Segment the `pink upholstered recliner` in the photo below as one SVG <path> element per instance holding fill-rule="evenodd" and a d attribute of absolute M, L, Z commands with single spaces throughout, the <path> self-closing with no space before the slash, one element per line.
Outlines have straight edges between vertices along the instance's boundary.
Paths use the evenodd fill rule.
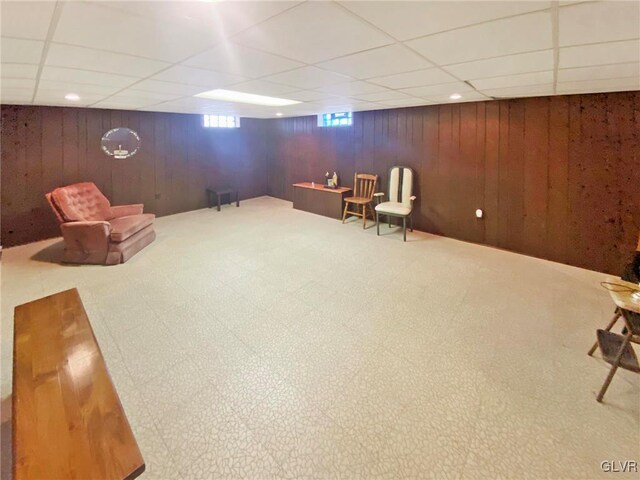
<path fill-rule="evenodd" d="M 64 261 L 70 263 L 93 264 L 104 264 L 109 265 L 123 263 L 155 239 L 153 225 L 155 214 L 143 214 L 143 204 L 111 206 L 109 201 L 91 181 L 58 188 L 45 195 L 60 223 L 65 245 Z"/>

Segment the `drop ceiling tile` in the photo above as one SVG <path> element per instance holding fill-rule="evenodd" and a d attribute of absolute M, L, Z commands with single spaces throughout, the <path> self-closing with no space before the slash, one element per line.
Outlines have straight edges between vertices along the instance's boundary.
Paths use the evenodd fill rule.
<path fill-rule="evenodd" d="M 34 79 L 36 78 L 38 67 L 37 65 L 25 64 L 5 63 L 0 64 L 0 71 L 2 79 L 9 78 Z"/>
<path fill-rule="evenodd" d="M 553 49 L 543 51 L 512 55 L 489 59 L 444 66 L 442 68 L 447 71 L 456 76 L 462 80 L 472 80 L 497 76 L 502 76 L 541 71 L 552 70 L 554 65 L 553 54 Z"/>
<path fill-rule="evenodd" d="M 25 88 L 10 88 L 2 86 L 0 90 L 0 104 L 30 104 L 33 96 L 33 89 Z"/>
<path fill-rule="evenodd" d="M 342 75 L 324 70 L 312 66 L 309 66 L 267 77 L 264 80 L 291 86 L 302 89 L 313 89 L 334 84 L 343 83 L 350 80 L 350 78 Z"/>
<path fill-rule="evenodd" d="M 558 82 L 556 93 L 559 94 L 568 94 L 587 93 L 615 91 L 633 91 L 640 90 L 640 80 L 636 78 L 624 78 L 620 79 L 614 79 L 594 80 L 570 82 Z"/>
<path fill-rule="evenodd" d="M 640 63 L 630 63 L 578 68 L 566 69 L 560 69 L 558 72 L 558 82 L 585 81 L 589 80 L 612 79 L 631 77 L 640 78 Z"/>
<path fill-rule="evenodd" d="M 45 40 L 49 28 L 56 2 L 8 1 L 4 1 L 0 3 L 0 30 L 3 36 L 18 38 L 41 40 Z"/>
<path fill-rule="evenodd" d="M 75 83 L 67 81 L 60 81 L 43 79 L 41 78 L 38 86 L 39 90 L 53 92 L 62 97 L 68 93 L 75 93 L 79 95 L 99 96 L 103 97 L 114 94 L 122 88 L 118 86 L 96 85 Z"/>
<path fill-rule="evenodd" d="M 92 95 L 82 95 L 78 101 L 70 101 L 65 99 L 63 94 L 62 96 L 56 92 L 52 92 L 45 90 L 40 89 L 39 88 L 34 100 L 34 104 L 45 105 L 72 106 L 90 106 L 103 98 L 102 96 Z"/>
<path fill-rule="evenodd" d="M 414 97 L 426 98 L 443 95 L 448 96 L 455 93 L 460 93 L 469 92 L 473 90 L 470 86 L 462 82 L 451 82 L 453 83 L 442 84 L 420 87 L 401 89 L 402 92 Z"/>
<path fill-rule="evenodd" d="M 41 75 L 41 79 L 48 80 L 75 83 L 94 85 L 100 85 L 118 87 L 125 87 L 137 81 L 137 79 L 133 77 L 121 75 L 103 73 L 84 70 L 46 66 L 42 70 Z"/>
<path fill-rule="evenodd" d="M 163 102 L 171 100 L 174 100 L 185 95 L 180 94 L 172 93 L 163 93 L 141 90 L 134 88 L 125 89 L 118 92 L 118 96 L 134 98 L 138 98 L 145 101 L 149 101 L 149 103 L 156 102 Z"/>
<path fill-rule="evenodd" d="M 317 89 L 319 91 L 335 95 L 351 96 L 379 92 L 384 90 L 384 87 L 361 81 L 354 81 L 340 84 L 324 86 Z"/>
<path fill-rule="evenodd" d="M 247 79 L 240 76 L 191 67 L 181 65 L 177 65 L 164 70 L 150 78 L 154 80 L 164 81 L 204 87 L 212 89 L 217 88 L 221 88 L 236 83 L 241 82 Z"/>
<path fill-rule="evenodd" d="M 489 100 L 486 96 L 479 92 L 475 91 L 470 91 L 462 93 L 462 98 L 455 100 L 451 100 L 448 93 L 438 94 L 432 95 L 425 98 L 430 101 L 434 103 L 442 104 L 451 103 L 461 103 L 479 101 L 484 101 Z"/>
<path fill-rule="evenodd" d="M 273 96 L 285 96 L 285 98 L 289 98 L 286 94 L 296 90 L 296 88 L 263 80 L 253 80 L 248 82 L 238 83 L 228 87 L 229 90 L 238 91 L 260 95 Z"/>
<path fill-rule="evenodd" d="M 636 62 L 640 57 L 640 39 L 612 42 L 590 45 L 584 45 L 560 48 L 559 57 L 559 68 L 579 67 L 617 63 Z"/>
<path fill-rule="evenodd" d="M 243 46 L 231 43 L 224 43 L 219 46 L 197 55 L 184 62 L 185 65 L 240 75 L 249 78 L 261 77 L 305 66 L 302 63 Z"/>
<path fill-rule="evenodd" d="M 133 97 L 118 95 L 116 95 L 93 104 L 92 107 L 98 108 L 117 109 L 129 109 L 127 110 L 143 108 L 160 102 L 152 100 L 137 97 Z"/>
<path fill-rule="evenodd" d="M 381 85 L 386 87 L 395 89 L 417 87 L 445 83 L 450 83 L 458 80 L 442 70 L 438 68 L 428 68 L 430 69 L 421 70 L 393 75 L 374 78 L 368 80 L 369 82 Z"/>
<path fill-rule="evenodd" d="M 150 18 L 159 23 L 173 22 L 177 19 L 181 21 L 188 21 L 192 28 L 205 30 L 213 27 L 219 30 L 227 37 L 280 13 L 300 3 L 296 1 L 244 1 L 240 2 L 178 1 L 120 1 L 106 3 L 107 7 L 145 18 Z"/>
<path fill-rule="evenodd" d="M 35 87 L 35 79 L 10 78 L 5 79 L 3 78 L 0 85 L 2 88 L 23 89 L 28 89 L 32 91 Z"/>
<path fill-rule="evenodd" d="M 287 94 L 287 98 L 303 102 L 310 102 L 317 101 L 323 98 L 327 98 L 327 94 L 323 92 L 319 92 L 311 90 L 301 90 L 299 91 L 295 91 Z"/>
<path fill-rule="evenodd" d="M 307 63 L 314 63 L 372 48 L 393 43 L 393 40 L 376 29 L 364 23 L 334 3 L 328 2 L 306 2 L 243 32 L 234 39 L 237 43 Z"/>
<path fill-rule="evenodd" d="M 222 40 L 223 29 L 214 28 L 200 29 L 194 20 L 180 16 L 175 17 L 171 21 L 159 22 L 152 17 L 124 13 L 117 9 L 110 7 L 108 3 L 68 2 L 64 6 L 53 38 L 54 42 L 69 44 L 171 62 L 178 62 L 203 51 Z M 156 2 L 148 4 L 156 8 Z"/>
<path fill-rule="evenodd" d="M 548 83 L 549 84 L 520 86 L 513 87 L 482 90 L 482 93 L 490 97 L 503 98 L 525 97 L 553 95 L 553 83 Z"/>
<path fill-rule="evenodd" d="M 136 77 L 147 77 L 171 65 L 165 62 L 116 53 L 95 50 L 82 47 L 52 43 L 49 48 L 45 62 L 45 65 L 119 74 Z"/>
<path fill-rule="evenodd" d="M 551 24 L 550 13 L 544 11 L 500 20 L 433 35 L 410 41 L 405 43 L 437 64 L 442 65 L 473 61 L 499 56 L 552 48 Z"/>
<path fill-rule="evenodd" d="M 31 40 L 17 39 L 2 37 L 0 39 L 0 60 L 4 63 L 13 63 L 40 64 L 40 62 L 44 45 L 44 42 Z"/>
<path fill-rule="evenodd" d="M 346 7 L 361 17 L 377 26 L 399 40 L 405 40 L 505 17 L 543 9 L 549 7 L 550 1 L 514 1 L 510 2 L 502 1 L 459 1 L 423 2 L 400 1 L 392 3 L 379 1 L 359 1 L 357 2 L 341 2 Z"/>
<path fill-rule="evenodd" d="M 396 100 L 405 100 L 411 97 L 401 92 L 393 90 L 386 90 L 374 93 L 357 95 L 357 98 L 360 100 L 372 102 L 389 101 Z"/>
<path fill-rule="evenodd" d="M 389 108 L 398 107 L 408 107 L 413 106 L 428 105 L 434 103 L 427 100 L 421 98 L 405 96 L 407 97 L 403 99 L 385 100 L 376 102 Z"/>
<path fill-rule="evenodd" d="M 553 83 L 553 71 L 547 71 L 545 72 L 539 72 L 505 76 L 489 78 L 475 80 L 471 83 L 479 90 L 502 88 Z"/>
<path fill-rule="evenodd" d="M 148 79 L 139 82 L 132 86 L 133 89 L 156 93 L 177 95 L 184 96 L 190 96 L 203 92 L 203 87 L 177 83 L 167 82 L 156 80 Z"/>
<path fill-rule="evenodd" d="M 395 44 L 354 54 L 324 62 L 319 64 L 320 67 L 356 78 L 361 79 L 389 75 L 431 67 L 434 65 L 401 44 Z"/>
<path fill-rule="evenodd" d="M 559 46 L 565 46 L 640 38 L 640 2 L 634 1 L 608 1 L 606 2 L 587 2 L 560 8 L 559 15 Z"/>

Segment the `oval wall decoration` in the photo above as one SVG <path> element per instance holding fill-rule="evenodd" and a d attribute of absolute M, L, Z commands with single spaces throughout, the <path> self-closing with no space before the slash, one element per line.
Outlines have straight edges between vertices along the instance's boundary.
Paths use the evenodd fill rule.
<path fill-rule="evenodd" d="M 102 138 L 101 143 L 102 150 L 108 155 L 116 159 L 124 159 L 129 158 L 136 154 L 139 149 L 141 144 L 139 135 L 134 131 L 125 127 L 119 127 L 110 130 L 105 133 Z"/>

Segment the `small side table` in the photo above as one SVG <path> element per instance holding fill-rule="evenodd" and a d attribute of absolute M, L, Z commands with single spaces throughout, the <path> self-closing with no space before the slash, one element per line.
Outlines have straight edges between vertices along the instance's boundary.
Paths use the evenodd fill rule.
<path fill-rule="evenodd" d="M 217 197 L 217 210 L 220 211 L 221 209 L 221 197 L 228 194 L 228 204 L 230 205 L 232 201 L 232 195 L 235 194 L 236 207 L 239 207 L 239 194 L 237 188 L 226 188 L 222 189 L 215 190 L 211 189 L 206 189 L 207 195 L 209 208 L 212 208 L 214 204 L 214 197 Z"/>

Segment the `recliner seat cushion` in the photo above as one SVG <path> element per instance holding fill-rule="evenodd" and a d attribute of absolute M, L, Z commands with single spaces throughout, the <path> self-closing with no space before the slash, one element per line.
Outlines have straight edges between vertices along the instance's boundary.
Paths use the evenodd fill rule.
<path fill-rule="evenodd" d="M 375 207 L 375 210 L 380 213 L 387 213 L 393 215 L 407 216 L 411 212 L 411 208 L 402 203 L 394 202 L 383 202 Z"/>
<path fill-rule="evenodd" d="M 118 242 L 122 242 L 139 231 L 148 226 L 153 224 L 155 218 L 155 214 L 140 214 L 138 215 L 134 215 L 115 218 L 110 220 L 109 222 L 112 228 L 110 236 L 111 241 Z"/>
<path fill-rule="evenodd" d="M 64 187 L 57 188 L 51 192 L 51 199 L 63 220 L 67 222 L 74 221 L 106 221 L 112 218 L 110 202 L 100 191 L 94 183 L 90 182 L 84 182 Z"/>

